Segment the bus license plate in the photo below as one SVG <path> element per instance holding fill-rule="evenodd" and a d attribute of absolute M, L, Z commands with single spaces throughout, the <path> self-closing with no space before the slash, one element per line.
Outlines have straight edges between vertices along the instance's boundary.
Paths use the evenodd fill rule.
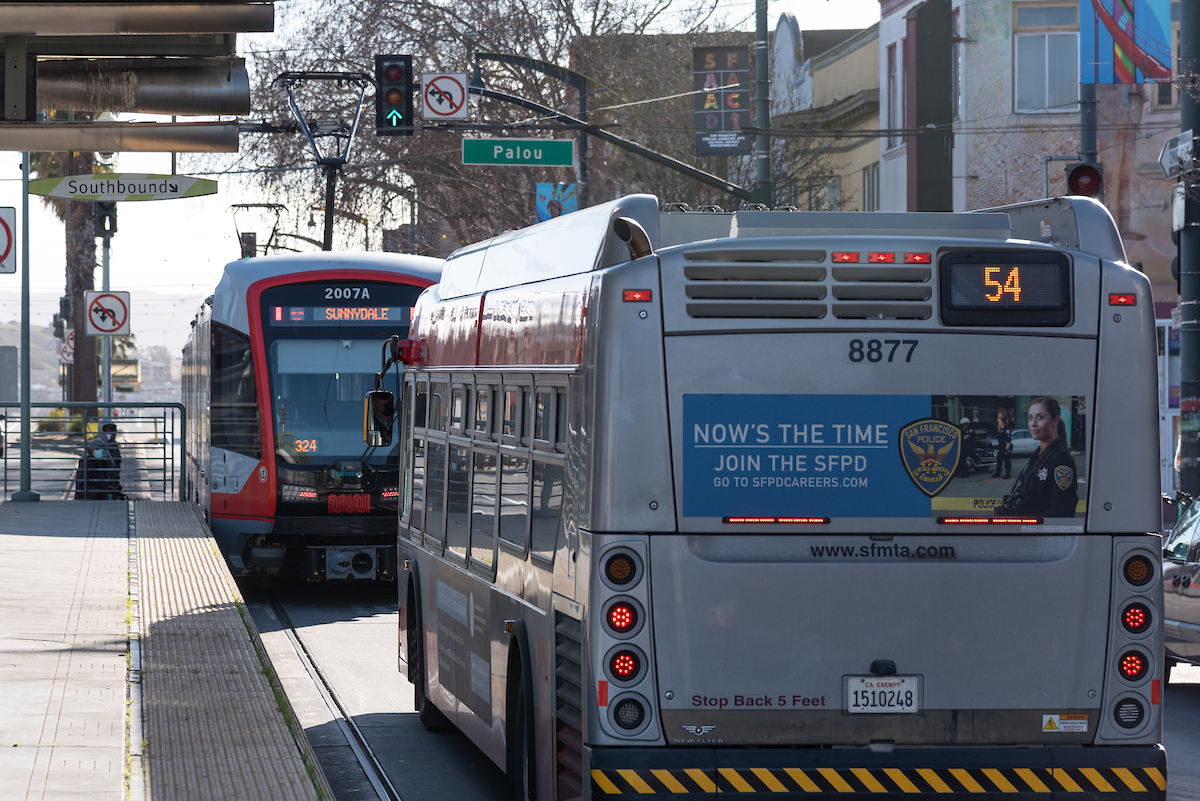
<path fill-rule="evenodd" d="M 916 714 L 919 710 L 919 676 L 876 676 L 847 676 L 845 703 L 847 713 L 886 714 Z"/>

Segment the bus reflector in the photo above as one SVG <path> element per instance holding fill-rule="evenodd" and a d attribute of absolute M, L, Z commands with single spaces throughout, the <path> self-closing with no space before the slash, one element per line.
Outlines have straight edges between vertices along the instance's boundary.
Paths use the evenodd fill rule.
<path fill-rule="evenodd" d="M 1136 681 L 1144 676 L 1148 669 L 1148 661 L 1146 657 L 1139 652 L 1130 650 L 1123 654 L 1120 658 L 1118 667 L 1119 671 L 1123 678 L 1130 681 Z"/>
<path fill-rule="evenodd" d="M 937 523 L 944 524 L 1012 524 L 1039 525 L 1044 521 L 1040 518 L 1016 518 L 996 517 L 992 518 L 980 517 L 957 517 L 953 518 L 939 518 Z"/>
<path fill-rule="evenodd" d="M 889 253 L 873 252 L 869 254 L 868 262 L 873 263 L 895 263 L 895 253 Z"/>
<path fill-rule="evenodd" d="M 616 585 L 624 585 L 632 580 L 636 572 L 636 565 L 634 561 L 628 554 L 618 553 L 609 558 L 605 565 L 605 572 L 608 579 Z"/>
<path fill-rule="evenodd" d="M 608 681 L 604 680 L 600 680 L 598 683 L 597 693 L 598 705 L 602 707 L 607 706 L 608 700 Z"/>
<path fill-rule="evenodd" d="M 631 651 L 620 651 L 613 656 L 609 665 L 612 676 L 621 681 L 630 681 L 640 673 L 640 661 L 635 653 Z"/>
<path fill-rule="evenodd" d="M 855 252 L 834 252 L 832 255 L 832 261 L 836 263 L 859 263 L 859 253 Z"/>
<path fill-rule="evenodd" d="M 1133 603 L 1126 607 L 1122 613 L 1122 623 L 1125 629 L 1132 633 L 1141 633 L 1147 630 L 1150 626 L 1152 618 L 1149 608 L 1141 603 Z"/>
<path fill-rule="evenodd" d="M 1152 577 L 1154 572 L 1153 567 L 1149 559 L 1142 555 L 1135 555 L 1126 561 L 1124 565 L 1124 574 L 1127 581 L 1136 586 L 1141 586 L 1149 582 Z"/>
<path fill-rule="evenodd" d="M 623 291 L 623 301 L 628 302 L 650 302 L 652 299 L 652 291 L 649 289 L 627 289 Z"/>
<path fill-rule="evenodd" d="M 1136 306 L 1137 302 L 1136 294 L 1109 294 L 1109 306 Z"/>
<path fill-rule="evenodd" d="M 721 519 L 724 523 L 745 524 L 825 524 L 830 522 L 830 518 L 826 517 L 726 517 Z"/>
<path fill-rule="evenodd" d="M 931 264 L 931 254 L 927 253 L 906 253 L 904 261 L 909 264 Z"/>
<path fill-rule="evenodd" d="M 637 610 L 630 603 L 618 602 L 610 606 L 606 615 L 608 623 L 611 629 L 618 633 L 626 633 L 632 630 L 637 624 Z"/>

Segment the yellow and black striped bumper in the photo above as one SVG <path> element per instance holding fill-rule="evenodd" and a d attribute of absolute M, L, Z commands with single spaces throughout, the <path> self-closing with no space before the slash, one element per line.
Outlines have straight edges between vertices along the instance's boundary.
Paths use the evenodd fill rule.
<path fill-rule="evenodd" d="M 812 799 L 814 795 L 844 796 L 911 795 L 970 796 L 976 801 L 985 796 L 1049 798 L 1165 799 L 1166 791 L 1165 755 L 1159 747 L 1134 749 L 1094 748 L 1054 754 L 1048 749 L 1023 749 L 1028 757 L 1021 761 L 1013 750 L 975 751 L 948 759 L 944 753 L 910 752 L 901 756 L 864 754 L 860 751 L 826 752 L 827 758 L 809 756 L 789 761 L 785 749 L 708 752 L 714 761 L 671 749 L 661 749 L 657 760 L 652 749 L 638 749 L 638 755 L 613 753 L 616 749 L 592 750 L 591 793 L 593 799 L 686 798 L 753 794 Z M 988 754 L 1005 757 L 985 767 Z"/>

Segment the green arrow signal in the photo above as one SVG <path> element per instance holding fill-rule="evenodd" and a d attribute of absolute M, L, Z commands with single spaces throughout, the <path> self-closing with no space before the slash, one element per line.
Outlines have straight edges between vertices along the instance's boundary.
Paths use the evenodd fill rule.
<path fill-rule="evenodd" d="M 402 122 L 403 118 L 402 114 L 398 110 L 394 109 L 387 113 L 385 118 L 391 123 L 394 128 Z"/>

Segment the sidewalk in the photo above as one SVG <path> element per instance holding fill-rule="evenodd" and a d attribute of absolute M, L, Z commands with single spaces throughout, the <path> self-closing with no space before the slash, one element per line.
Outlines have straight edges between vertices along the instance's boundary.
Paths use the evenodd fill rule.
<path fill-rule="evenodd" d="M 195 507 L 182 502 L 44 501 L 0 504 L 0 681 L 0 799 L 204 799 L 250 799 L 312 801 L 333 796 L 280 686 L 238 592 Z"/>

